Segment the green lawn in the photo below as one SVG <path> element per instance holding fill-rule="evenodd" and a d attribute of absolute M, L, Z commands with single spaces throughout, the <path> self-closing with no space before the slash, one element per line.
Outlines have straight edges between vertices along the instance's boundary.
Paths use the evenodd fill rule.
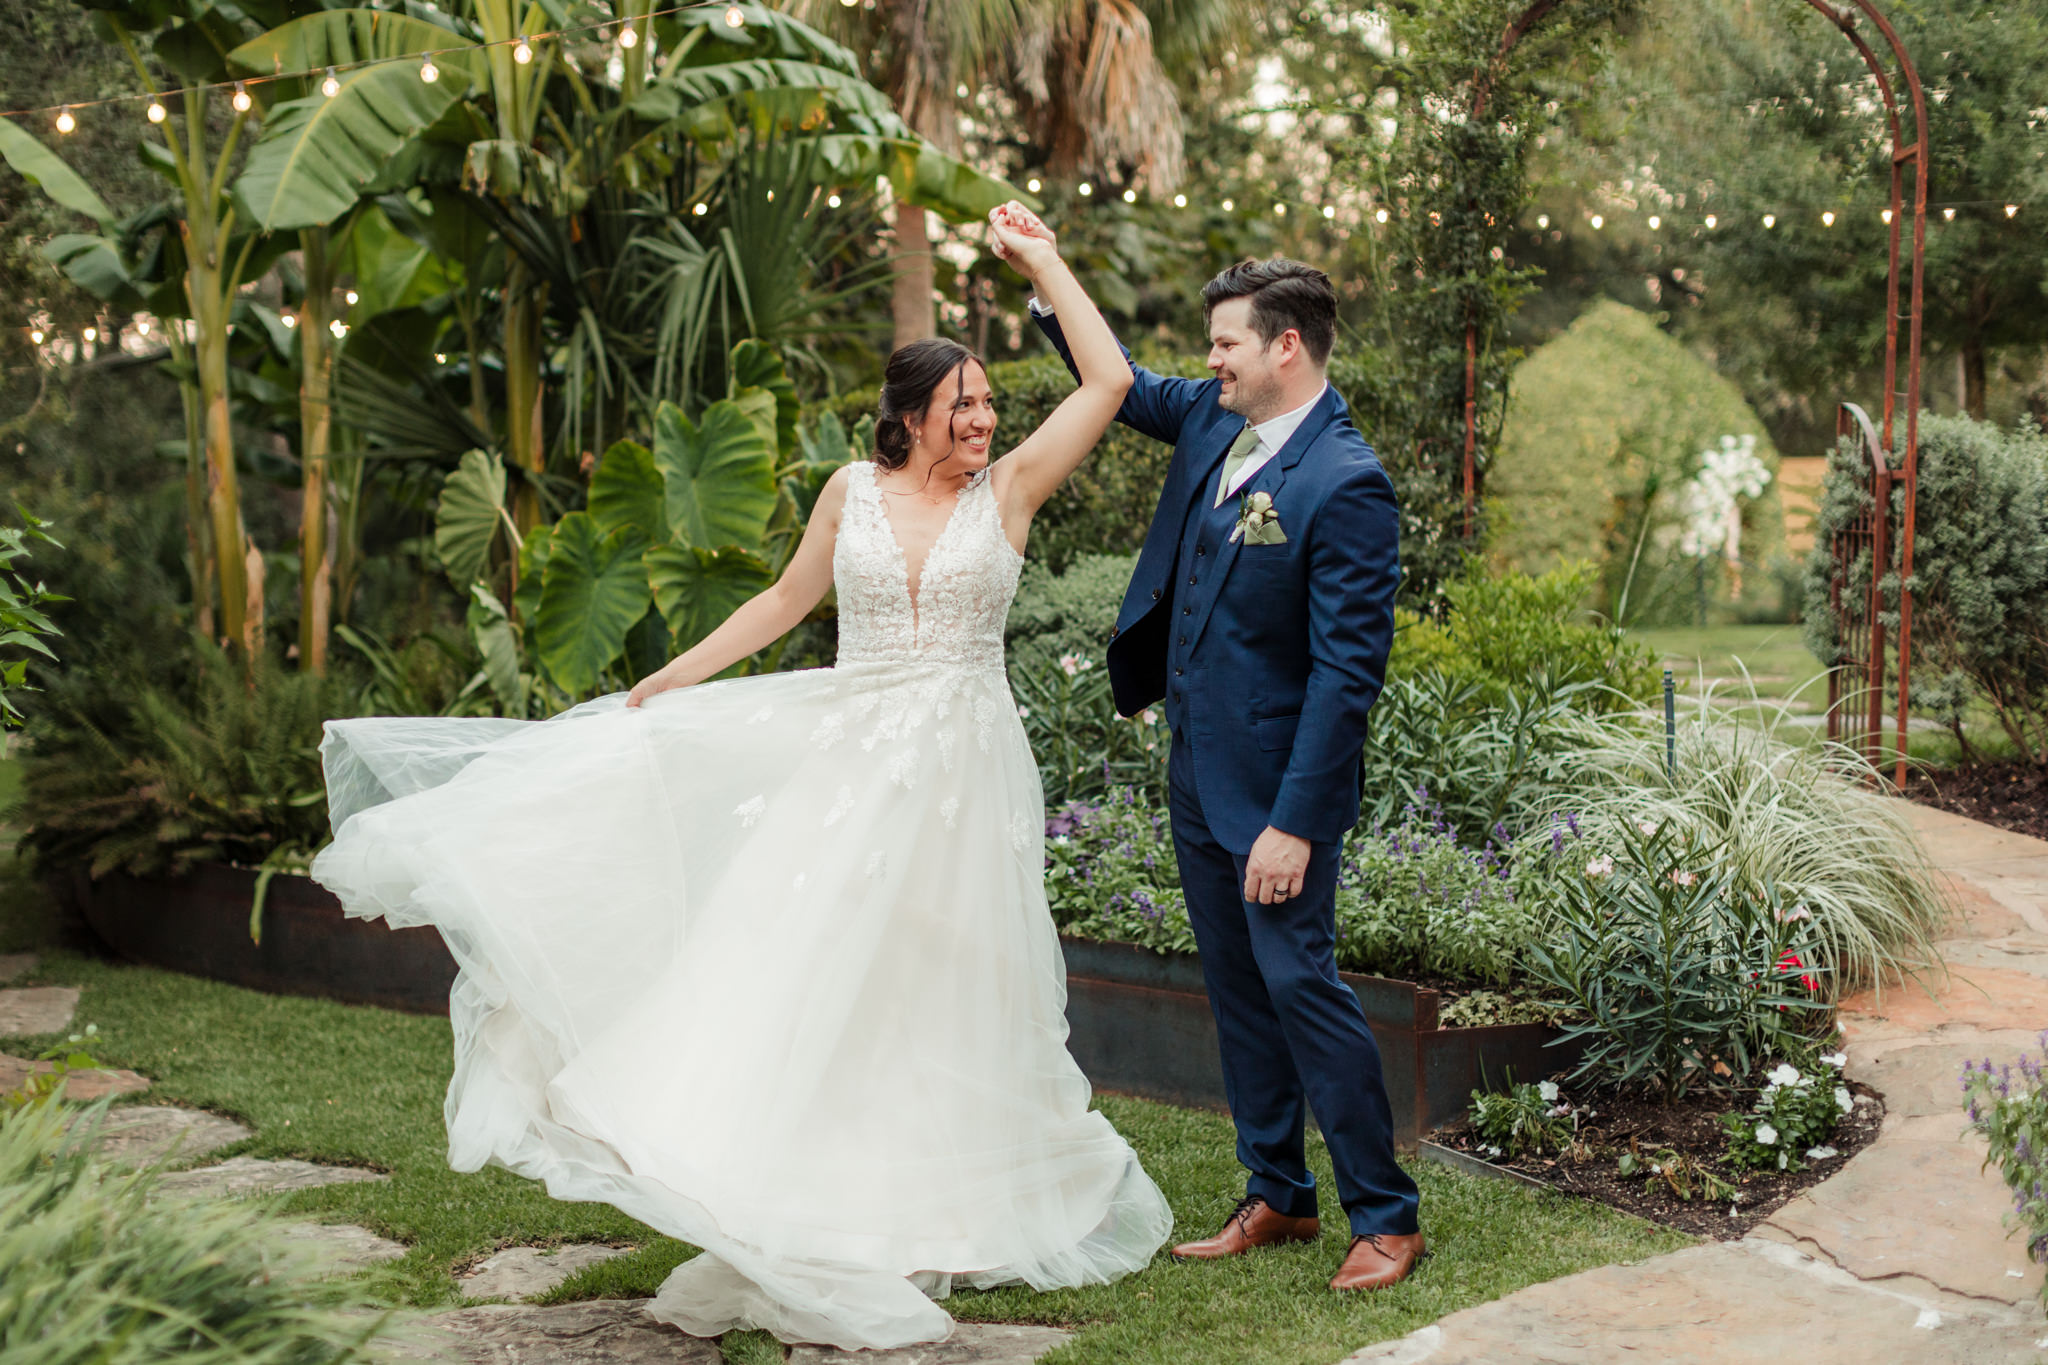
<path fill-rule="evenodd" d="M 633 1244 L 638 1251 L 590 1269 L 558 1290 L 555 1299 L 647 1295 L 689 1251 L 604 1205 L 556 1203 L 538 1185 L 497 1170 L 462 1176 L 445 1167 L 441 1104 L 451 1059 L 447 1020 L 252 992 L 164 972 L 55 952 L 35 979 L 84 988 L 77 1024 L 99 1024 L 104 1059 L 154 1078 L 148 1100 L 181 1102 L 231 1114 L 256 1130 L 238 1152 L 374 1166 L 392 1173 L 389 1183 L 339 1185 L 286 1196 L 280 1206 L 296 1214 L 358 1223 L 413 1246 L 407 1258 L 365 1273 L 375 1292 L 397 1303 L 427 1308 L 457 1301 L 450 1271 L 507 1244 L 590 1241 Z M 1053 1365 L 1202 1361 L 1316 1365 L 1530 1283 L 1679 1248 L 1689 1239 L 1594 1205 L 1454 1173 L 1425 1161 L 1414 1166 L 1434 1255 L 1408 1283 L 1374 1296 L 1336 1296 L 1325 1287 L 1344 1249 L 1341 1211 L 1325 1194 L 1325 1238 L 1313 1247 L 1270 1250 L 1233 1263 L 1176 1265 L 1163 1255 L 1145 1272 L 1112 1286 L 1043 1294 L 1013 1290 L 955 1295 L 948 1306 L 961 1319 L 1051 1323 L 1078 1329 L 1076 1341 L 1047 1360 Z M 1101 1103 L 1171 1199 L 1181 1231 L 1207 1233 L 1227 1214 L 1241 1182 L 1228 1121 L 1217 1115 L 1108 1095 Z M 727 1360 L 753 1365 L 782 1358 L 772 1341 L 751 1332 L 726 1339 Z M 1329 1165 L 1318 1145 L 1314 1158 L 1327 1192 Z M 43 1039 L 11 1040 L 16 1053 L 43 1045 Z"/>
<path fill-rule="evenodd" d="M 1826 706 L 1826 685 L 1820 665 L 1802 643 L 1799 626 L 1782 624 L 1638 630 L 1629 633 L 1656 653 L 1661 667 L 1671 669 L 1681 690 L 1696 691 L 1706 682 L 1716 682 L 1716 691 L 1731 700 L 1747 699 L 1751 682 L 1760 698 L 1793 699 L 1801 708 L 1819 712 Z"/>

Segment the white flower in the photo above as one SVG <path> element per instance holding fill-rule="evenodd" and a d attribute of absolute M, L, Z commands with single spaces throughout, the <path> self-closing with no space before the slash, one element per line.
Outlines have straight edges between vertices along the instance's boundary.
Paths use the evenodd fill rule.
<path fill-rule="evenodd" d="M 1071 841 L 1070 836 L 1064 835 L 1054 836 L 1052 842 L 1055 847 L 1065 847 L 1069 845 Z"/>
<path fill-rule="evenodd" d="M 1273 505 L 1272 499 L 1269 493 L 1262 491 L 1251 493 L 1247 503 L 1248 509 L 1255 513 L 1263 513 L 1270 510 Z"/>
<path fill-rule="evenodd" d="M 1497 1158 L 1502 1155 L 1502 1149 L 1496 1146 L 1490 1145 L 1482 1145 L 1481 1150 L 1491 1157 Z"/>
<path fill-rule="evenodd" d="M 1585 873 L 1587 877 L 1595 879 L 1605 878 L 1613 872 L 1614 860 L 1611 855 L 1602 855 L 1591 860 L 1586 864 Z"/>
<path fill-rule="evenodd" d="M 1798 906 L 1787 912 L 1776 915 L 1777 921 L 1783 923 L 1811 919 L 1811 913 L 1803 906 Z"/>
<path fill-rule="evenodd" d="M 1788 1063 L 1782 1063 L 1767 1074 L 1767 1081 L 1774 1086 L 1786 1086 L 1795 1085 L 1801 1080 L 1801 1075 L 1797 1068 Z"/>
<path fill-rule="evenodd" d="M 1559 1103 L 1548 1110 L 1548 1117 L 1562 1117 L 1571 1114 L 1571 1106 L 1567 1103 Z"/>
<path fill-rule="evenodd" d="M 1839 1069 L 1846 1065 L 1846 1053 L 1841 1051 L 1836 1052 L 1821 1054 L 1819 1060 L 1826 1065 Z"/>
<path fill-rule="evenodd" d="M 1776 1143 L 1779 1135 L 1776 1129 L 1768 1123 L 1760 1123 L 1755 1130 L 1755 1138 L 1762 1145 L 1772 1145 Z"/>
<path fill-rule="evenodd" d="M 1074 677 L 1080 670 L 1080 660 L 1074 655 L 1068 654 L 1060 657 L 1059 664 L 1067 676 Z"/>
<path fill-rule="evenodd" d="M 1838 1150 L 1830 1146 L 1817 1146 L 1804 1153 L 1807 1159 L 1816 1161 L 1829 1159 L 1839 1155 Z"/>
<path fill-rule="evenodd" d="M 1029 718 L 1030 712 L 1028 707 L 1020 704 L 1017 708 L 1017 714 L 1020 719 Z"/>
<path fill-rule="evenodd" d="M 1152 708 L 1146 708 L 1139 713 L 1136 719 L 1140 723 L 1148 726 L 1156 724 L 1156 716 Z"/>
<path fill-rule="evenodd" d="M 1835 1102 L 1845 1115 L 1854 1109 L 1854 1100 L 1846 1086 L 1836 1086 L 1834 1093 Z"/>
<path fill-rule="evenodd" d="M 1657 822 L 1649 820 L 1642 820 L 1637 822 L 1637 827 L 1644 836 L 1654 836 L 1660 827 Z"/>
<path fill-rule="evenodd" d="M 1560 1094 L 1559 1088 L 1554 1082 L 1544 1081 L 1538 1084 L 1538 1091 L 1541 1099 L 1547 1103 L 1556 1103 Z"/>

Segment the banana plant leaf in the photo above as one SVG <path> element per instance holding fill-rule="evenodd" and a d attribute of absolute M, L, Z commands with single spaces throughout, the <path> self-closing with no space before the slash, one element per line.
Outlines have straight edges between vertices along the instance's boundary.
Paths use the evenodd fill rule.
<path fill-rule="evenodd" d="M 42 249 L 42 255 L 68 279 L 94 297 L 127 309 L 141 309 L 144 301 L 113 243 L 104 237 L 84 234 L 63 234 L 51 239 Z"/>
<path fill-rule="evenodd" d="M 230 76 L 229 53 L 261 30 L 237 6 L 213 3 L 199 8 L 181 22 L 155 35 L 152 44 L 152 55 L 187 84 L 214 84 Z"/>
<path fill-rule="evenodd" d="M 444 571 L 459 592 L 466 589 L 482 575 L 490 550 L 505 519 L 506 474 L 502 461 L 482 450 L 473 449 L 464 454 L 457 469 L 445 477 L 435 515 L 434 546 Z"/>
<path fill-rule="evenodd" d="M 10 119 L 0 119 L 0 156 L 21 176 L 39 187 L 54 202 L 110 228 L 115 220 L 114 213 L 94 190 L 60 157 Z"/>
<path fill-rule="evenodd" d="M 744 25 L 736 29 L 727 22 L 724 10 L 716 6 L 700 6 L 654 20 L 663 51 L 679 51 L 687 38 L 701 33 L 701 39 L 684 55 L 683 64 L 713 64 L 731 60 L 735 55 L 813 62 L 859 78 L 862 64 L 852 51 L 816 29 L 784 13 L 756 4 L 741 4 Z"/>
<path fill-rule="evenodd" d="M 422 10 L 418 15 L 356 8 L 318 11 L 289 21 L 233 49 L 226 58 L 234 71 L 243 75 L 266 76 L 417 55 L 431 51 L 442 74 L 436 84 L 459 94 L 488 80 L 487 59 L 482 51 L 447 51 L 476 41 L 473 30 L 436 11 Z M 319 76 L 263 83 L 251 91 L 266 109 L 318 93 Z M 417 66 L 396 62 L 388 69 L 403 70 L 419 85 Z M 337 72 L 345 87 L 349 77 L 360 72 Z"/>
<path fill-rule="evenodd" d="M 682 544 L 707 548 L 735 546 L 750 550 L 758 548 L 775 508 L 774 453 L 760 427 L 744 408 L 726 399 L 705 409 L 701 426 L 692 424 L 677 405 L 664 401 L 655 412 L 653 458 L 664 479 L 666 520 L 671 537 Z"/>
<path fill-rule="evenodd" d="M 587 513 L 573 512 L 559 519 L 555 524 L 534 626 L 540 660 L 556 683 L 571 694 L 592 691 L 606 667 L 621 654 L 628 632 L 647 610 L 651 588 L 642 561 L 648 543 L 630 526 L 604 533 Z"/>
<path fill-rule="evenodd" d="M 648 584 L 653 590 L 655 603 L 671 632 L 675 649 L 681 653 L 704 639 L 744 603 L 774 582 L 767 562 L 758 555 L 735 546 L 723 546 L 715 550 L 672 544 L 649 549 L 644 558 Z"/>
<path fill-rule="evenodd" d="M 785 94 L 795 97 L 784 112 L 794 119 L 836 111 L 861 115 L 875 122 L 877 128 L 902 136 L 909 133 L 886 95 L 858 76 L 815 63 L 777 59 L 755 59 L 675 68 L 654 79 L 627 108 L 637 117 L 650 122 L 673 120 L 694 108 L 747 95 Z"/>
<path fill-rule="evenodd" d="M 446 297 L 460 286 L 461 271 L 459 263 L 440 256 L 397 228 L 379 205 L 372 205 L 359 215 L 349 236 L 345 260 L 358 296 L 349 313 L 351 326 L 359 327 L 377 317 Z"/>
<path fill-rule="evenodd" d="M 341 76 L 341 91 L 331 99 L 318 93 L 275 106 L 235 185 L 233 195 L 245 218 L 273 232 L 330 224 L 349 211 L 387 170 L 387 166 L 421 130 L 434 123 L 463 96 L 467 82 L 452 71 L 430 85 L 408 63 L 364 68 Z"/>

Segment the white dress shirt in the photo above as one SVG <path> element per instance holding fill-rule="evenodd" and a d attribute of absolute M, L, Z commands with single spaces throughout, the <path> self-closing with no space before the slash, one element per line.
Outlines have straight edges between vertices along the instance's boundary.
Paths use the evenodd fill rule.
<path fill-rule="evenodd" d="M 1236 493 L 1284 446 L 1328 388 L 1327 380 L 1324 385 L 1310 401 L 1294 409 L 1253 425 L 1258 437 L 1258 444 L 1241 466 L 1228 488 L 1219 490 L 1211 506 L 1219 506 L 1228 497 Z M 1035 316 L 1050 316 L 1054 311 L 1040 302 L 1035 295 L 1028 300 L 1028 308 Z"/>

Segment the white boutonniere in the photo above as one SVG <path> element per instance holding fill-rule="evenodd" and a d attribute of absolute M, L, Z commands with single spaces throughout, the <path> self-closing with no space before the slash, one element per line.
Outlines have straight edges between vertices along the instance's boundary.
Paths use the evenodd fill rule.
<path fill-rule="evenodd" d="M 1242 494 L 1240 498 L 1240 516 L 1229 537 L 1232 542 L 1242 539 L 1247 545 L 1274 545 L 1287 543 L 1287 537 L 1280 525 L 1271 495 L 1262 491 Z"/>

